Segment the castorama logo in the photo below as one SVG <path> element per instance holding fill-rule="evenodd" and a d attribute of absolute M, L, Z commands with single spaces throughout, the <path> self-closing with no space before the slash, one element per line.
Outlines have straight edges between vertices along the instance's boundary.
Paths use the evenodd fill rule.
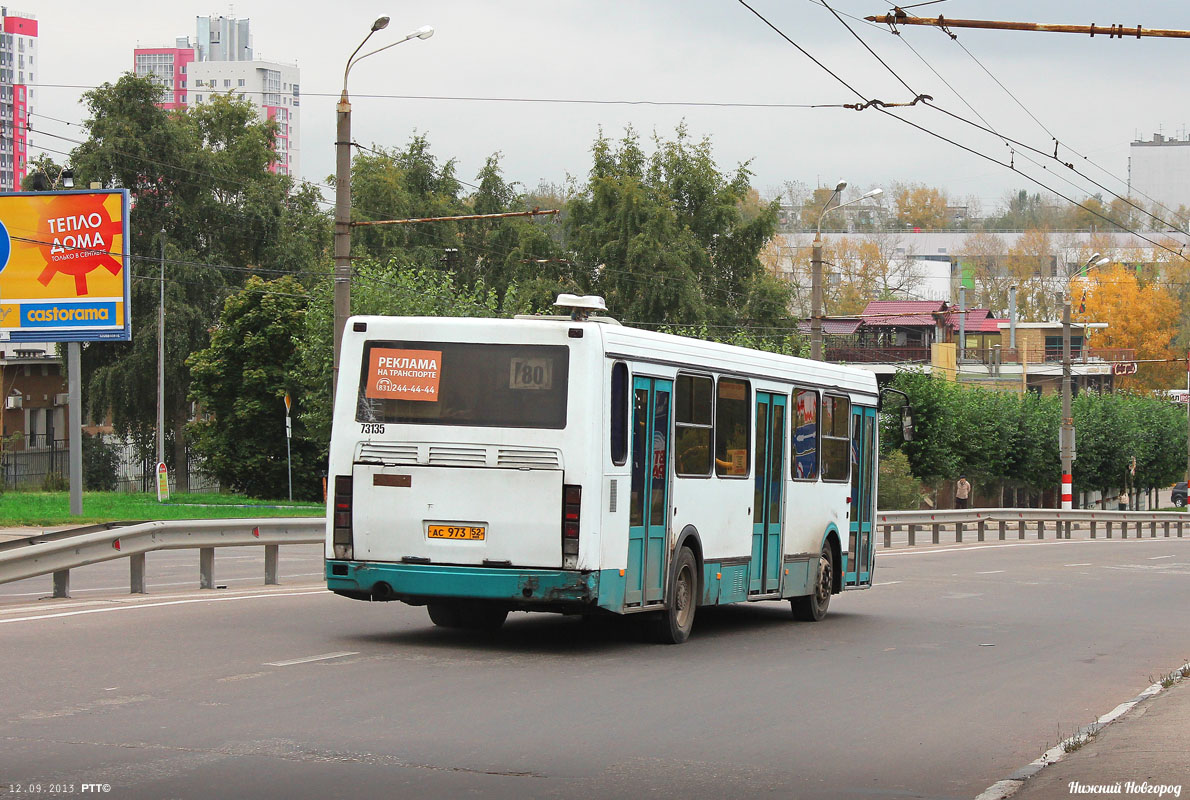
<path fill-rule="evenodd" d="M 2 221 L 0 221 L 0 273 L 4 270 L 9 261 L 11 253 L 11 238 L 7 230 Z"/>

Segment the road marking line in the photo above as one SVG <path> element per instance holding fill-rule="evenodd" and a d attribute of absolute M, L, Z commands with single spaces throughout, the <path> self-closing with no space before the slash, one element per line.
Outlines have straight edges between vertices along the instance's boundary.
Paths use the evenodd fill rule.
<path fill-rule="evenodd" d="M 992 571 L 986 571 L 978 572 L 975 574 L 997 574 L 1004 573 L 1006 570 L 994 570 Z"/>
<path fill-rule="evenodd" d="M 1088 563 L 1075 563 L 1073 564 L 1065 564 L 1064 567 L 1078 567 L 1091 566 L 1094 564 Z"/>
<path fill-rule="evenodd" d="M 270 666 L 279 667 L 302 664 L 318 661 L 340 658 L 359 654 L 359 651 L 342 651 L 299 658 L 283 661 L 265 663 L 264 666 Z"/>
<path fill-rule="evenodd" d="M 38 615 L 11 619 L 0 619 L 0 624 L 51 619 L 81 615 L 102 613 L 168 606 L 199 603 L 224 602 L 255 599 L 309 595 L 327 594 L 325 588 L 311 591 L 289 592 L 279 592 L 263 594 L 235 596 L 224 596 L 171 601 L 165 602 L 132 604 L 117 606 Z"/>
<path fill-rule="evenodd" d="M 72 599 L 60 601 L 46 597 L 46 602 L 52 602 L 51 608 L 58 611 L 80 608 L 107 607 L 113 605 L 121 605 L 138 604 L 148 600 L 159 601 L 194 598 L 195 596 L 210 594 L 209 590 L 196 589 L 189 592 L 179 592 L 156 595 L 143 595 L 123 594 L 112 597 L 100 597 L 76 600 Z M 310 589 L 324 585 L 320 582 L 307 584 L 278 585 L 271 589 L 256 587 L 222 590 L 217 593 L 221 597 L 232 597 L 269 592 L 293 591 L 303 589 Z M 0 617 L 15 614 L 27 614 L 34 610 L 33 604 L 18 602 L 0 604 Z"/>
<path fill-rule="evenodd" d="M 122 591 L 126 590 L 128 586 L 112 586 L 114 587 L 71 588 L 72 595 L 87 592 Z M 154 583 L 148 583 L 148 589 L 185 585 L 193 585 L 198 582 L 194 580 Z M 10 593 L 0 593 L 0 599 L 30 596 L 47 596 L 47 590 L 36 592 Z M 223 579 L 223 583 L 228 583 L 248 581 L 261 581 L 259 577 L 239 577 Z M 313 577 L 324 576 L 324 571 L 314 573 L 304 573 L 284 576 L 288 578 Z"/>
<path fill-rule="evenodd" d="M 904 582 L 896 579 L 895 581 L 892 581 L 877 583 L 873 585 L 877 586 L 885 586 L 897 584 Z"/>
<path fill-rule="evenodd" d="M 1162 555 L 1164 556 L 1149 557 L 1149 560 L 1157 560 L 1162 559 L 1171 558 L 1174 556 L 1170 555 Z"/>

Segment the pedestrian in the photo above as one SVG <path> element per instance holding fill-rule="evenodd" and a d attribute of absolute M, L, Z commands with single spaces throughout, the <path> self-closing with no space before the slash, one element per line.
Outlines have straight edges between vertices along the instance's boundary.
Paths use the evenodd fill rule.
<path fill-rule="evenodd" d="M 958 509 L 967 509 L 971 490 L 971 485 L 962 474 L 956 484 L 955 491 L 955 507 Z"/>

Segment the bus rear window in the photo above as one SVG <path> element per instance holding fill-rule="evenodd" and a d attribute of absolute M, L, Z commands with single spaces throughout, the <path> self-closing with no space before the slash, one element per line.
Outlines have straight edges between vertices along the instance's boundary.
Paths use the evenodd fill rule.
<path fill-rule="evenodd" d="M 524 428 L 565 428 L 566 421 L 569 351 L 566 346 L 399 341 L 376 341 L 365 344 L 357 408 L 357 422 Z"/>

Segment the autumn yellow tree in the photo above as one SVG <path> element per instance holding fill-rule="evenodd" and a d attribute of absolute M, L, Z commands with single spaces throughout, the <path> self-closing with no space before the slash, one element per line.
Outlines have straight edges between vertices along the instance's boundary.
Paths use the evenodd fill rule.
<path fill-rule="evenodd" d="M 1021 318 L 1028 320 L 1051 320 L 1057 317 L 1058 309 L 1054 301 L 1056 262 L 1055 248 L 1047 228 L 1025 230 L 1009 250 L 1005 262 L 1013 284 L 1018 287 L 1018 307 Z"/>
<path fill-rule="evenodd" d="M 811 196 L 804 201 L 800 211 L 801 226 L 807 230 L 814 231 L 825 210 L 828 204 L 835 196 L 835 188 L 820 187 L 813 190 Z"/>
<path fill-rule="evenodd" d="M 1180 307 L 1177 299 L 1161 285 L 1154 283 L 1143 285 L 1132 270 L 1119 263 L 1101 268 L 1071 282 L 1074 318 L 1080 321 L 1108 323 L 1107 329 L 1091 330 L 1089 344 L 1096 348 L 1120 348 L 1134 350 L 1136 359 L 1140 362 L 1136 375 L 1117 378 L 1117 386 L 1144 390 L 1165 389 L 1180 385 L 1183 375 L 1184 365 L 1173 345 L 1177 336 Z"/>
<path fill-rule="evenodd" d="M 947 228 L 949 223 L 948 207 L 949 201 L 945 193 L 935 188 L 913 183 L 909 184 L 898 184 L 893 191 L 897 223 L 906 228 L 920 228 L 926 230 L 935 230 Z"/>
<path fill-rule="evenodd" d="M 963 242 L 964 257 L 960 265 L 965 275 L 969 270 L 976 292 L 975 297 L 969 297 L 968 302 L 974 305 L 980 305 L 991 309 L 994 314 L 1004 314 L 1008 306 L 1009 287 L 1016 285 L 1016 277 L 1003 267 L 1007 250 L 999 237 L 986 232 L 974 232 L 966 236 Z"/>

